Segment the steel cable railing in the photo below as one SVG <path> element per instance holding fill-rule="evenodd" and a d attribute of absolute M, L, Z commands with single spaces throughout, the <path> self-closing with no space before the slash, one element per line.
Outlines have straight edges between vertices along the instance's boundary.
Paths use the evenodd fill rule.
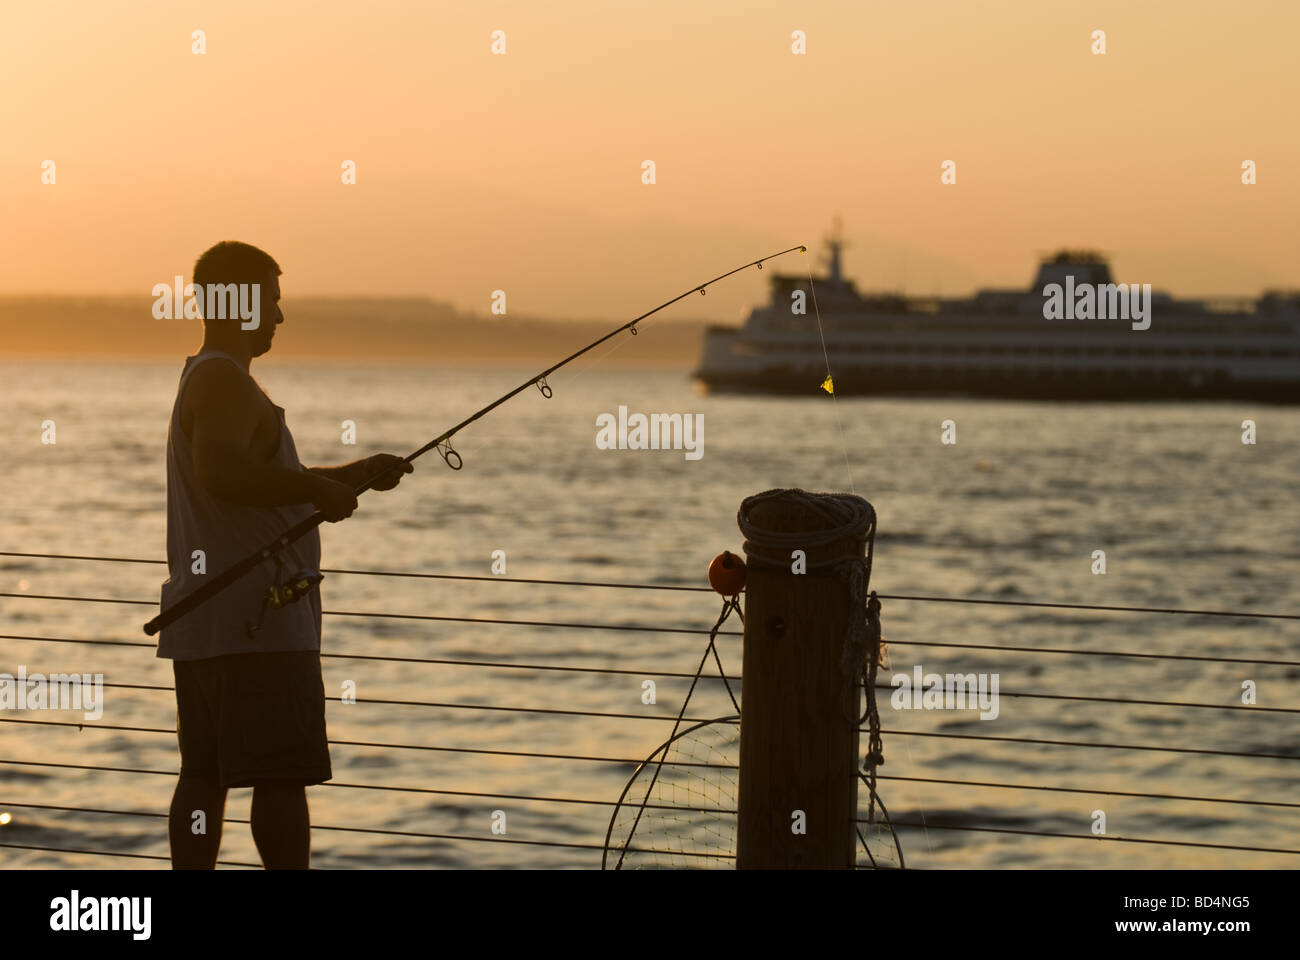
<path fill-rule="evenodd" d="M 1115 657 L 1270 666 L 1300 667 L 1300 660 L 1283 660 L 1255 656 L 1243 657 L 1222 657 L 1182 654 L 1161 654 L 1132 651 L 1100 650 L 941 642 L 937 641 L 907 641 L 889 640 L 890 647 L 920 646 L 1053 655 Z M 24 640 L 39 642 L 156 648 L 156 644 L 149 641 L 137 641 L 0 634 L 0 639 Z M 388 655 L 339 654 L 321 653 L 322 658 L 386 661 L 428 664 L 468 664 L 468 661 L 451 661 L 435 658 L 401 657 Z M 581 668 L 551 665 L 529 665 L 534 669 L 566 670 L 637 674 L 654 673 L 654 675 L 691 678 L 692 674 L 654 670 L 650 671 L 607 668 Z M 719 635 L 739 636 L 738 632 L 720 631 Z M 611 623 L 602 628 L 613 630 L 620 629 Z M 491 666 L 515 666 L 496 661 Z M 740 679 L 729 674 L 727 679 Z"/>
<path fill-rule="evenodd" d="M 1191 795 L 1112 790 L 1098 787 L 1083 788 L 989 781 L 977 781 L 892 775 L 882 775 L 878 779 L 985 788 L 1047 791 L 1092 795 L 1300 809 L 1300 802 L 1230 798 Z M 537 759 L 596 762 L 617 765 L 637 765 L 642 759 L 524 751 L 509 751 L 492 749 L 357 741 L 332 739 L 328 741 L 331 746 L 352 746 L 369 748 L 404 749 Z M 62 721 L 11 720 L 13 722 L 60 726 L 77 726 L 92 730 L 110 730 L 174 735 L 174 730 L 113 725 L 81 724 Z M 716 764 L 677 760 L 666 763 L 671 766 L 739 770 L 738 764 Z M 76 769 L 99 770 L 114 772 L 117 768 L 43 763 L 0 759 L 0 763 L 45 766 L 70 766 Z M 149 772 L 166 773 L 166 771 L 120 771 L 125 772 Z M 1292 757 L 1279 757 L 1283 759 L 1297 759 Z"/>
<path fill-rule="evenodd" d="M 998 833 L 1061 839 L 1107 840 L 1118 842 L 1293 855 L 1300 855 L 1300 849 L 1267 847 L 1152 838 L 1066 833 L 962 824 L 945 824 L 931 820 L 917 822 L 892 819 L 893 827 Z M 347 827 L 313 824 L 313 829 L 420 838 L 494 842 L 598 850 L 604 845 L 496 837 L 386 830 L 379 828 Z M 610 801 L 457 791 L 442 791 L 420 788 L 330 782 L 319 786 L 358 789 L 376 789 L 512 800 L 616 806 Z M 168 814 L 5 801 L 6 806 L 56 810 L 73 812 L 166 818 Z M 86 765 L 32 763 L 23 765 L 71 767 L 78 769 L 173 776 L 171 771 L 133 770 Z M 647 808 L 735 815 L 735 810 L 678 805 L 646 804 Z M 90 854 L 123 855 L 106 851 L 75 851 L 35 846 L 0 843 L 0 847 L 19 846 L 28 849 Z M 680 851 L 673 851 L 674 855 L 734 859 L 734 855 Z M 653 849 L 629 847 L 630 852 L 654 853 Z M 249 821 L 235 818 L 225 818 L 222 822 L 243 824 Z M 168 860 L 162 856 L 132 855 L 147 859 Z M 857 824 L 869 824 L 868 820 L 856 819 Z M 972 785 L 963 781 L 939 781 Z M 1122 794 L 1132 796 L 1157 796 L 1138 794 Z M 0 764 L 16 761 L 0 760 Z M 254 864 L 234 864 L 248 866 L 259 866 Z"/>
<path fill-rule="evenodd" d="M 616 801 L 591 798 L 575 798 L 478 791 L 451 790 L 422 787 L 414 787 L 386 784 L 372 784 L 350 783 L 332 780 L 315 786 L 337 789 L 356 789 L 416 793 L 424 795 L 463 797 L 486 799 L 591 806 L 614 807 L 618 805 Z M 647 808 L 682 811 L 736 815 L 734 809 L 703 807 L 696 805 L 647 804 Z M 13 761 L 5 759 L 0 762 L 5 764 L 44 767 L 60 767 L 76 769 L 109 770 L 103 767 L 42 762 Z M 133 770 L 129 772 L 175 776 L 175 772 L 150 770 Z"/>
<path fill-rule="evenodd" d="M 890 646 L 930 646 L 1006 653 L 1117 657 L 1295 667 L 1300 661 L 1248 656 L 1237 657 L 986 644 L 892 640 Z M 407 663 L 474 668 L 687 678 L 695 675 L 676 671 L 581 665 L 328 653 L 322 659 Z M 1300 621 L 1298 614 L 1018 601 L 983 598 L 877 594 L 881 599 L 1130 613 L 1170 614 Z M 1300 803 L 1102 789 L 883 775 L 884 780 L 994 789 L 1031 790 L 1176 801 L 1297 809 Z M 1253 759 L 1296 760 L 1300 755 L 1152 745 L 988 736 L 912 730 L 884 730 L 884 734 L 1005 743 L 1211 755 Z M 710 630 L 685 627 L 439 616 L 378 611 L 324 611 L 333 616 L 708 636 Z M 1068 839 L 1106 839 L 1126 842 L 1282 854 L 1300 854 L 1300 850 L 1150 838 L 1107 836 L 896 820 L 895 826 L 1013 834 Z M 404 571 L 331 569 L 324 572 L 355 575 L 598 588 L 711 592 L 707 587 L 419 573 Z M 642 762 L 637 758 L 331 739 L 331 746 L 427 751 L 627 765 Z M 1035 699 L 1172 708 L 1300 714 L 1296 708 L 1002 690 L 998 695 Z M 347 702 L 474 711 L 479 710 L 610 719 L 673 720 L 674 716 L 359 697 Z M 391 785 L 329 782 L 321 786 L 501 800 L 611 807 L 614 802 L 587 798 L 501 794 Z M 451 840 L 469 840 L 600 850 L 599 844 L 313 825 L 315 829 Z M 40 726 L 175 735 L 174 729 L 0 717 L 0 721 Z M 153 642 L 8 634 L 2 640 L 154 648 Z M 0 598 L 156 606 L 156 601 L 24 593 L 0 593 Z M 4 759 L 1 764 L 171 776 L 170 771 Z M 161 560 L 0 551 L 2 557 L 152 564 L 164 564 Z M 167 817 L 161 813 L 40 804 L 11 800 L 2 805 L 80 813 Z M 120 856 L 166 861 L 162 856 L 1 843 L 5 847 L 73 854 Z M 653 808 L 735 815 L 732 809 L 649 804 Z M 171 693 L 171 686 L 113 682 L 103 686 Z M 733 764 L 681 763 L 685 766 L 736 768 Z M 221 860 L 222 865 L 257 867 L 247 863 Z M 720 636 L 741 636 L 741 631 L 717 631 Z M 895 688 L 878 683 L 876 690 L 891 691 Z M 724 679 L 703 674 L 700 679 Z M 705 718 L 684 718 L 697 723 Z"/>
<path fill-rule="evenodd" d="M 529 840 L 520 838 L 433 833 L 366 827 L 353 827 L 312 823 L 312 830 L 318 830 L 425 839 L 446 839 L 592 850 L 602 850 L 604 845 L 566 841 Z M 168 814 L 154 811 L 134 811 L 45 804 L 11 802 L 6 805 L 17 808 L 45 809 L 57 811 L 167 819 Z M 734 855 L 705 852 L 680 852 L 684 856 L 691 856 L 709 859 L 735 859 Z M 119 854 L 115 852 L 102 852 L 110 856 L 120 855 L 135 856 L 145 859 L 167 860 L 171 858 L 155 855 L 131 854 Z M 248 819 L 225 817 L 222 822 L 232 824 L 250 824 Z M 242 863 L 234 861 L 217 861 L 224 864 L 261 868 L 261 864 Z M 24 845 L 26 849 L 47 850 L 52 848 Z M 655 852 L 644 848 L 628 848 L 634 852 Z M 56 851 L 95 854 L 101 851 Z M 0 843 L 0 847 L 12 845 Z"/>
<path fill-rule="evenodd" d="M 1152 838 L 1125 837 L 1106 834 L 1101 835 L 1087 834 L 1068 834 L 1035 830 L 935 823 L 931 820 L 916 822 L 890 820 L 893 827 L 953 830 L 1045 837 L 1063 839 L 1099 840 L 1126 843 L 1135 843 L 1182 847 L 1205 848 L 1234 851 L 1300 855 L 1300 849 L 1276 848 L 1177 840 L 1164 840 Z M 858 819 L 857 823 L 866 823 Z"/>
<path fill-rule="evenodd" d="M 1022 601 L 992 598 L 950 597 L 919 595 L 877 593 L 879 599 L 924 602 L 963 603 L 987 605 L 1110 612 L 1127 612 L 1292 620 L 1300 620 L 1300 614 L 1267 612 L 1210 610 L 1205 609 L 1079 604 L 1050 601 Z M 404 571 L 322 568 L 322 572 L 373 576 L 557 585 L 585 587 L 601 587 L 644 590 L 667 590 L 712 593 L 712 588 L 680 585 L 530 579 L 454 574 L 436 574 Z M 0 551 L 0 557 L 72 560 L 164 565 L 166 560 Z M 151 604 L 157 601 L 116 601 Z M 23 596 L 23 594 L 0 594 L 0 596 Z"/>
<path fill-rule="evenodd" d="M 1102 703 L 1194 709 L 1209 709 L 1256 713 L 1300 714 L 1300 708 L 1184 701 L 1169 701 L 1140 698 L 1104 697 L 1072 694 L 1014 691 L 999 689 L 999 696 L 1087 703 Z M 572 672 L 679 678 L 693 678 L 692 674 L 651 670 L 635 671 L 589 667 L 555 666 L 541 667 L 535 665 L 502 663 L 493 661 L 419 660 L 444 665 L 504 669 L 551 670 Z M 358 697 L 346 702 L 409 706 L 423 706 L 453 709 L 494 709 L 543 713 L 556 712 L 548 708 L 511 707 L 476 704 L 453 704 L 437 702 L 367 698 Z M 104 681 L 102 687 L 174 692 L 173 686 Z M 653 716 L 594 711 L 559 711 L 586 716 L 620 719 L 666 719 Z M 897 687 L 887 684 L 876 684 L 873 689 L 879 692 L 893 693 Z M 707 675 L 707 679 L 718 681 L 725 679 L 720 675 Z M 725 680 L 741 681 L 739 675 L 726 675 Z M 373 659 L 358 655 L 347 655 L 349 659 Z M 343 702 L 337 696 L 325 699 Z"/>

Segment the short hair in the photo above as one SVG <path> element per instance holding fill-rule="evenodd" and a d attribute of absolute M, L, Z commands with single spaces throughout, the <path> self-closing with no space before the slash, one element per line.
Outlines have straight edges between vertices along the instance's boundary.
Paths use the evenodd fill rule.
<path fill-rule="evenodd" d="M 209 284 L 258 283 L 263 281 L 269 272 L 272 276 L 279 276 L 282 272 L 277 262 L 266 252 L 252 245 L 237 241 L 223 241 L 210 248 L 199 257 L 194 266 L 192 281 L 195 286 L 205 290 Z"/>

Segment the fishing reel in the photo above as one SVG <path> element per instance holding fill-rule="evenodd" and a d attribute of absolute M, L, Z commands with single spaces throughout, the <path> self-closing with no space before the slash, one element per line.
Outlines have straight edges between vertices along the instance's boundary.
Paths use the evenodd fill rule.
<path fill-rule="evenodd" d="M 274 584 L 268 589 L 265 601 L 271 608 L 278 609 L 298 601 L 323 580 L 323 574 L 318 571 L 310 570 L 301 570 L 292 577 L 288 582 L 281 584 Z"/>
<path fill-rule="evenodd" d="M 267 590 L 264 596 L 256 625 L 246 625 L 248 638 L 252 639 L 261 628 L 268 608 L 277 610 L 297 602 L 323 581 L 323 574 L 317 570 L 303 569 L 296 573 L 286 581 L 272 584 Z"/>

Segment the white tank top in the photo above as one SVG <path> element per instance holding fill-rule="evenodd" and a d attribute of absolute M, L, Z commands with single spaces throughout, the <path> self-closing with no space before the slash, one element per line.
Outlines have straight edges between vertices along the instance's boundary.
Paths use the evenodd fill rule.
<path fill-rule="evenodd" d="M 266 546 L 297 522 L 315 513 L 310 503 L 272 507 L 247 506 L 220 500 L 205 491 L 195 477 L 190 441 L 181 426 L 182 397 L 189 377 L 200 363 L 220 357 L 244 371 L 230 355 L 217 351 L 205 351 L 186 359 L 169 423 L 167 450 L 167 553 L 169 576 L 160 589 L 162 611 L 234 563 Z M 304 569 L 320 569 L 320 531 L 314 529 L 279 553 L 279 570 L 274 558 L 264 561 L 226 589 L 161 629 L 157 657 L 178 660 L 195 660 L 237 653 L 320 650 L 321 608 L 319 588 L 278 610 L 262 604 L 268 588 Z M 302 469 L 282 408 L 273 404 L 280 422 L 279 444 L 272 462 L 288 469 Z M 197 550 L 202 550 L 206 573 L 195 573 Z M 260 615 L 261 627 L 250 635 L 249 627 L 258 625 Z"/>

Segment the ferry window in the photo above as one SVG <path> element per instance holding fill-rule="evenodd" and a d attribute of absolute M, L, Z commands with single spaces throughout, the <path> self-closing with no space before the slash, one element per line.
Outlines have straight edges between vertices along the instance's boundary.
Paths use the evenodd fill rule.
<path fill-rule="evenodd" d="M 1106 348 L 1098 346 L 1088 347 L 1086 352 L 1090 355 L 1098 355 L 1106 353 Z"/>
<path fill-rule="evenodd" d="M 1024 355 L 1032 352 L 1030 347 L 1026 346 L 1018 346 L 1013 348 L 1012 352 L 1016 354 Z"/>
<path fill-rule="evenodd" d="M 994 345 L 989 348 L 989 352 L 992 354 L 1005 354 L 1007 351 L 1007 347 L 1000 345 Z"/>
<path fill-rule="evenodd" d="M 1285 357 L 1290 356 L 1291 352 L 1289 350 L 1282 348 L 1275 348 L 1270 351 L 1270 355 L 1277 357 Z"/>
<path fill-rule="evenodd" d="M 1247 348 L 1241 351 L 1244 356 L 1248 356 L 1257 357 L 1262 355 L 1262 351 L 1256 348 Z"/>
<path fill-rule="evenodd" d="M 1076 346 L 1065 346 L 1062 351 L 1065 355 L 1076 355 L 1080 353 L 1080 348 Z"/>
<path fill-rule="evenodd" d="M 948 345 L 944 345 L 940 348 L 941 352 L 946 353 L 953 353 L 957 352 L 957 347 L 953 345 L 949 344 Z"/>
<path fill-rule="evenodd" d="M 1214 350 L 1215 356 L 1232 356 L 1236 352 L 1231 349 L 1232 348 L 1220 347 Z"/>

